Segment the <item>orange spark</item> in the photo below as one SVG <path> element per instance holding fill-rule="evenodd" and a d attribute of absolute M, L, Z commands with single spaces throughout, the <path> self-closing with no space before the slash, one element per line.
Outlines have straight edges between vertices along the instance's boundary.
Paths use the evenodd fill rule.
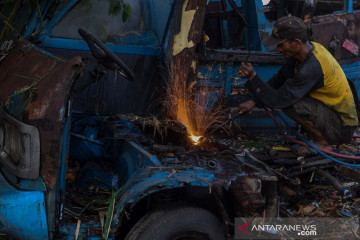
<path fill-rule="evenodd" d="M 221 122 L 220 118 L 224 113 L 222 104 L 218 104 L 212 112 L 208 111 L 208 106 L 211 100 L 211 88 L 202 88 L 200 93 L 193 88 L 188 86 L 187 81 L 187 74 L 181 70 L 181 63 L 179 60 L 174 63 L 170 69 L 170 79 L 167 83 L 167 97 L 165 104 L 169 115 L 181 123 L 186 127 L 189 137 L 195 145 L 199 143 L 200 138 L 204 135 L 206 131 L 210 126 Z"/>

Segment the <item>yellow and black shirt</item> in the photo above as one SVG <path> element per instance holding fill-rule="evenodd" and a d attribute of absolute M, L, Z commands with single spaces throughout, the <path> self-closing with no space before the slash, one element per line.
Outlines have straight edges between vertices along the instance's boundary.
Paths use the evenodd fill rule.
<path fill-rule="evenodd" d="M 340 113 L 342 120 L 344 126 L 356 126 L 358 123 L 358 118 L 352 93 L 345 75 L 341 67 L 334 57 L 319 43 L 311 42 L 313 47 L 302 64 L 298 65 L 295 58 L 290 59 L 268 82 L 267 84 L 256 75 L 253 79 L 245 84 L 249 91 L 254 94 L 257 99 L 267 106 L 274 108 L 285 108 L 290 106 L 298 101 L 308 94 L 310 96 L 322 102 L 332 109 Z"/>

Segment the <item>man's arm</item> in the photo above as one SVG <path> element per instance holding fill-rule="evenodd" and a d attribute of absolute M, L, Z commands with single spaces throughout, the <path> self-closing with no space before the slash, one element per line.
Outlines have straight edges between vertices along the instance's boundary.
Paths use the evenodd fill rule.
<path fill-rule="evenodd" d="M 296 61 L 295 59 L 291 59 L 275 74 L 267 81 L 267 85 L 268 84 L 275 89 L 276 89 L 282 86 L 286 80 L 287 79 L 291 77 L 292 68 L 294 67 Z M 252 76 L 244 76 L 244 74 L 242 71 L 243 68 L 241 66 L 239 69 L 239 75 L 243 78 L 245 77 L 248 78 Z"/>
<path fill-rule="evenodd" d="M 286 80 L 282 86 L 276 89 L 266 83 L 257 76 L 251 64 L 246 65 L 242 64 L 241 69 L 239 73 L 241 77 L 247 77 L 248 81 L 245 85 L 254 96 L 263 103 L 267 106 L 273 108 L 285 108 L 290 106 L 301 99 L 303 97 L 313 88 L 315 84 L 323 79 L 323 75 L 320 63 L 312 61 L 308 61 L 301 67 L 296 75 L 291 78 L 286 79 Z"/>
<path fill-rule="evenodd" d="M 286 80 L 287 79 L 292 77 L 293 70 L 292 70 L 294 66 L 296 61 L 295 59 L 291 59 L 275 74 L 274 74 L 272 78 L 267 81 L 267 84 L 276 89 L 280 88 L 284 83 Z"/>
<path fill-rule="evenodd" d="M 248 101 L 241 103 L 236 110 L 236 112 L 240 113 L 241 114 L 248 112 L 252 110 L 256 104 L 254 100 L 248 100 Z"/>

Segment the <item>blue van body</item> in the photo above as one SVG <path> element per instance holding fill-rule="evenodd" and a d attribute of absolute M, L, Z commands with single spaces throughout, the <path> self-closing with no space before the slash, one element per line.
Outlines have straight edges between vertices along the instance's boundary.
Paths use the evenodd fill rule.
<path fill-rule="evenodd" d="M 4 233 L 11 239 L 75 239 L 112 239 L 124 237 L 131 227 L 151 209 L 145 204 L 152 199 L 160 205 L 169 202 L 187 202 L 218 207 L 224 211 L 212 209 L 228 229 L 232 220 L 231 207 L 215 190 L 220 185 L 227 191 L 233 180 L 241 177 L 259 196 L 268 194 L 261 186 L 276 183 L 278 177 L 265 172 L 249 173 L 241 168 L 247 160 L 240 154 L 233 170 L 226 168 L 227 162 L 215 157 L 203 164 L 195 155 L 182 160 L 175 155 L 158 154 L 151 148 L 141 144 L 149 138 L 136 119 L 125 116 L 131 114 L 142 116 L 146 114 L 154 98 L 154 90 L 162 85 L 167 55 L 172 46 L 173 28 L 185 14 L 178 11 L 189 2 L 198 3 L 191 0 L 144 0 L 128 1 L 132 11 L 128 19 L 121 13 L 111 12 L 111 1 L 92 0 L 88 1 L 68 0 L 64 1 L 42 1 L 27 14 L 29 21 L 18 29 L 25 39 L 16 44 L 14 39 L 1 39 L 2 49 L 6 57 L 2 58 L 0 68 L 0 99 L 3 104 L 0 114 L 0 232 Z M 241 62 L 246 61 L 252 62 L 258 75 L 266 80 L 279 70 L 285 59 L 273 49 L 267 49 L 261 43 L 261 39 L 270 34 L 275 19 L 289 13 L 311 20 L 313 27 L 313 40 L 319 42 L 332 51 L 358 92 L 360 88 L 359 59 L 356 52 L 351 52 L 344 47 L 345 40 L 351 41 L 354 47 L 360 45 L 360 36 L 350 30 L 360 22 L 358 1 L 343 0 L 340 6 L 327 6 L 318 1 L 317 5 L 306 5 L 310 1 L 289 1 L 275 0 L 266 5 L 260 0 L 208 0 L 205 4 L 204 36 L 208 36 L 209 41 L 198 44 L 197 58 L 197 85 L 204 87 L 211 87 L 215 93 L 228 97 L 239 92 L 246 80 L 239 77 L 237 73 Z M 81 26 L 104 42 L 109 49 L 123 60 L 135 75 L 135 82 L 130 82 L 115 72 L 98 65 L 91 56 L 90 48 L 77 32 Z M 113 206 L 112 217 L 104 217 L 103 210 L 99 211 L 100 218 L 86 218 L 86 212 L 94 202 L 89 201 L 77 212 L 67 204 L 69 193 L 74 194 L 82 188 L 91 189 L 95 184 L 98 189 L 105 189 L 105 199 L 99 200 L 101 207 Z M 264 113 L 256 111 L 238 119 L 242 127 L 250 127 L 263 131 L 273 131 L 273 123 Z M 289 128 L 296 129 L 295 123 L 283 116 Z M 75 175 L 72 168 L 78 168 Z M 137 214 L 131 215 L 129 209 Z"/>

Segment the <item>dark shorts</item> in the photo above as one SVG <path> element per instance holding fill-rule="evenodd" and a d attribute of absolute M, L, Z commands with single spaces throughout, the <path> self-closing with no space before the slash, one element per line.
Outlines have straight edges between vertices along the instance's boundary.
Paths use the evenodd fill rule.
<path fill-rule="evenodd" d="M 339 113 L 331 109 L 321 102 L 313 98 L 306 96 L 301 100 L 288 108 L 284 109 L 284 112 L 307 121 L 311 121 L 317 129 L 321 131 L 326 138 L 329 143 L 335 145 L 345 143 L 349 143 L 355 130 L 358 126 L 343 126 L 341 118 Z"/>

